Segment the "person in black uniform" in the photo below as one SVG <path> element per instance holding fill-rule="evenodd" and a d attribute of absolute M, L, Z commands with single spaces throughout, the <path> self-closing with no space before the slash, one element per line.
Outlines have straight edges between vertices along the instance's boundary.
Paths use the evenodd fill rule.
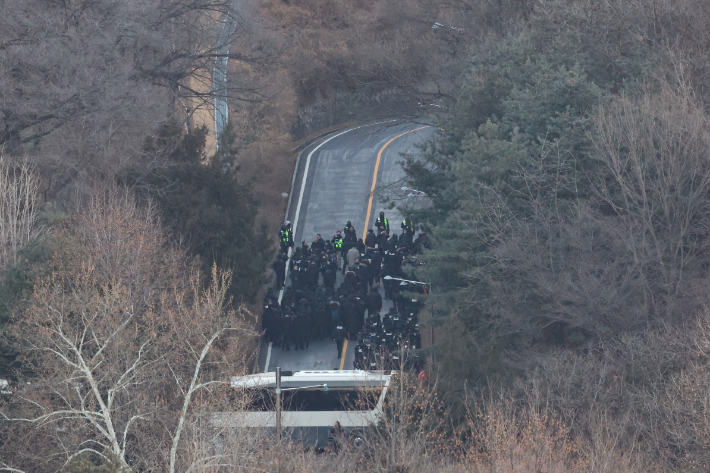
<path fill-rule="evenodd" d="M 270 301 L 267 305 L 265 305 L 262 317 L 262 329 L 264 332 L 265 339 L 270 342 L 276 342 L 276 325 L 279 323 L 280 311 L 278 307 L 278 302 L 274 303 Z"/>
<path fill-rule="evenodd" d="M 359 329 L 358 324 L 358 314 L 355 297 L 351 296 L 344 301 L 341 307 L 341 316 L 344 329 L 348 332 L 348 340 L 352 340 L 356 339 Z"/>
<path fill-rule="evenodd" d="M 290 263 L 290 268 L 291 286 L 295 289 L 300 289 L 302 283 L 301 272 L 301 268 L 305 263 L 305 259 L 302 255 L 299 246 L 293 254 Z"/>
<path fill-rule="evenodd" d="M 382 255 L 379 249 L 372 250 L 369 258 L 371 262 L 370 267 L 371 272 L 373 284 L 379 284 L 381 280 L 382 259 Z"/>
<path fill-rule="evenodd" d="M 357 286 L 362 294 L 366 294 L 368 288 L 371 281 L 371 277 L 369 267 L 369 265 L 366 260 L 363 258 L 359 260 L 355 269 L 357 280 Z"/>
<path fill-rule="evenodd" d="M 393 233 L 390 237 L 387 243 L 387 248 L 388 250 L 393 252 L 397 249 L 398 245 L 398 238 L 396 233 Z"/>
<path fill-rule="evenodd" d="M 351 292 L 355 290 L 357 283 L 357 279 L 354 267 L 348 267 L 348 271 L 346 273 L 343 281 L 342 286 L 346 292 Z"/>
<path fill-rule="evenodd" d="M 325 240 L 323 240 L 320 234 L 316 234 L 316 240 L 312 241 L 311 247 L 312 251 L 323 251 L 325 248 Z"/>
<path fill-rule="evenodd" d="M 367 305 L 368 317 L 372 317 L 376 314 L 380 313 L 383 304 L 381 295 L 379 293 L 379 285 L 374 285 L 366 297 L 365 301 Z"/>
<path fill-rule="evenodd" d="M 272 264 L 272 268 L 276 276 L 276 283 L 275 288 L 277 291 L 283 287 L 285 283 L 285 277 L 286 263 L 284 259 L 284 254 L 280 254 Z"/>
<path fill-rule="evenodd" d="M 377 237 L 373 231 L 372 229 L 368 229 L 368 232 L 365 239 L 365 246 L 369 248 L 373 248 L 376 246 L 377 242 Z"/>
<path fill-rule="evenodd" d="M 320 274 L 320 269 L 318 263 L 314 260 L 310 260 L 306 269 L 306 276 L 308 287 L 311 291 L 315 291 L 318 285 L 319 278 Z"/>
<path fill-rule="evenodd" d="M 389 232 L 385 231 L 382 231 L 377 238 L 377 246 L 380 250 L 381 252 L 387 249 L 388 247 Z"/>
<path fill-rule="evenodd" d="M 352 238 L 355 242 L 357 239 L 357 235 L 352 224 L 349 220 L 344 228 L 344 238 L 352 237 Z"/>
<path fill-rule="evenodd" d="M 342 350 L 344 342 L 346 335 L 343 326 L 339 325 L 335 327 L 335 328 L 332 334 L 332 338 L 336 343 L 338 358 L 340 358 L 342 354 Z"/>
<path fill-rule="evenodd" d="M 290 307 L 286 306 L 284 309 L 284 316 L 282 320 L 282 328 L 281 332 L 283 337 L 282 340 L 282 350 L 290 350 L 290 344 L 293 340 L 294 328 L 294 322 L 293 313 Z"/>
<path fill-rule="evenodd" d="M 358 239 L 356 244 L 355 246 L 358 250 L 358 251 L 361 255 L 365 253 L 366 247 L 366 246 L 362 238 L 360 239 Z"/>
<path fill-rule="evenodd" d="M 338 263 L 335 255 L 333 254 L 323 256 L 320 267 L 320 270 L 323 277 L 323 285 L 330 290 L 334 290 L 336 279 L 336 274 Z"/>
<path fill-rule="evenodd" d="M 313 336 L 318 339 L 322 337 L 327 337 L 330 331 L 330 314 L 328 311 L 325 299 L 317 302 L 313 312 Z"/>

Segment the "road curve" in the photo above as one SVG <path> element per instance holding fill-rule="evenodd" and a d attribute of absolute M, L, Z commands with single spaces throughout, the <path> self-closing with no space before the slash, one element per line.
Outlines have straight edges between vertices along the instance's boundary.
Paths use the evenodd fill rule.
<path fill-rule="evenodd" d="M 386 210 L 378 200 L 376 191 L 372 201 L 369 221 L 366 223 L 373 179 L 376 175 L 376 188 L 397 181 L 405 175 L 399 164 L 402 152 L 417 153 L 416 145 L 425 141 L 434 134 L 434 127 L 408 122 L 384 122 L 340 131 L 319 139 L 303 150 L 296 174 L 288 218 L 294 226 L 294 240 L 297 247 L 304 239 L 309 245 L 319 232 L 324 239 L 329 239 L 350 220 L 360 237 L 366 228 L 372 228 L 380 210 L 384 210 L 393 231 L 400 232 L 401 215 L 395 210 Z M 338 361 L 334 342 L 327 340 L 320 342 L 312 342 L 309 350 L 284 352 L 276 348 L 270 349 L 266 343 L 260 350 L 259 371 L 273 370 L 277 365 L 286 370 L 329 369 L 352 369 L 354 348 L 351 344 L 344 359 Z"/>
<path fill-rule="evenodd" d="M 417 152 L 415 145 L 431 137 L 434 132 L 432 127 L 421 129 L 425 124 L 388 122 L 348 130 L 342 134 L 338 132 L 326 137 L 311 145 L 303 151 L 295 186 L 289 217 L 296 231 L 294 237 L 296 245 L 305 239 L 309 245 L 318 232 L 325 238 L 331 238 L 337 230 L 341 230 L 347 221 L 351 221 L 360 238 L 365 227 L 369 199 L 378 153 L 393 138 L 402 135 L 387 146 L 382 153 L 377 176 L 377 187 L 399 180 L 404 174 L 398 162 L 402 160 L 400 152 Z M 399 233 L 399 228 L 402 218 L 396 210 L 385 210 L 391 228 Z M 371 228 L 382 207 L 375 192 L 369 221 L 367 227 Z M 325 140 L 340 134 L 323 145 L 312 155 L 304 187 L 303 176 L 308 155 Z M 297 222 L 298 200 L 303 186 L 303 200 Z"/>

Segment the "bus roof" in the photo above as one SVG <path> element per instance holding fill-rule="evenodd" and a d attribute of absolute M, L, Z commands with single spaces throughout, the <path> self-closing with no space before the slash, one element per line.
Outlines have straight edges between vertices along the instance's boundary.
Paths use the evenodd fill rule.
<path fill-rule="evenodd" d="M 289 388 L 306 387 L 323 384 L 333 388 L 352 387 L 380 387 L 387 386 L 392 375 L 389 371 L 340 370 L 327 370 L 317 371 L 299 371 L 291 373 L 287 376 L 282 375 L 281 380 L 282 388 Z M 276 388 L 276 376 L 275 371 L 243 376 L 236 376 L 231 378 L 231 387 L 236 388 Z"/>

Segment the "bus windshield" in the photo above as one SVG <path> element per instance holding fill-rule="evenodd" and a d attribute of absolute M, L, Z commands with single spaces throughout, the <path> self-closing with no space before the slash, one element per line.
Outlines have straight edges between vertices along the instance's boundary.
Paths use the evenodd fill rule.
<path fill-rule="evenodd" d="M 282 391 L 282 407 L 284 411 L 364 411 L 374 409 L 382 391 L 378 388 L 369 390 L 353 389 L 334 389 L 329 391 L 301 389 L 286 391 Z M 245 410 L 263 412 L 275 410 L 275 393 L 273 389 L 263 388 L 250 388 L 249 393 L 250 402 Z"/>

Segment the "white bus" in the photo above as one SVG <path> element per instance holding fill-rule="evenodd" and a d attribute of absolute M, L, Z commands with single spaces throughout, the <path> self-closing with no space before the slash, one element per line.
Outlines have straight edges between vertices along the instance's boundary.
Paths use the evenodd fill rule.
<path fill-rule="evenodd" d="M 332 442 L 331 435 L 334 425 L 338 422 L 348 438 L 356 439 L 359 433 L 378 422 L 382 415 L 383 405 L 392 375 L 390 371 L 311 371 L 281 372 L 282 407 L 281 422 L 284 437 L 300 442 L 304 447 L 325 448 Z M 275 432 L 276 424 L 275 392 L 276 384 L 276 372 L 269 372 L 231 378 L 231 388 L 248 391 L 249 404 L 245 411 L 214 414 L 213 419 L 215 426 L 223 428 L 233 427 L 264 428 Z"/>

